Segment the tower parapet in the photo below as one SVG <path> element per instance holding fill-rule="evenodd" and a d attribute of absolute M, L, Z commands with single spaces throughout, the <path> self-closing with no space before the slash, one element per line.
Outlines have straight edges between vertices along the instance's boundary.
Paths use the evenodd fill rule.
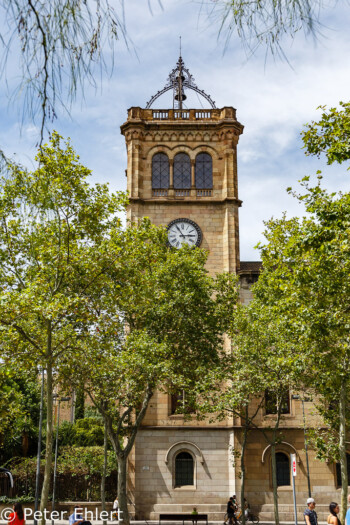
<path fill-rule="evenodd" d="M 241 203 L 238 197 L 237 170 L 237 146 L 240 135 L 243 131 L 243 126 L 237 121 L 236 110 L 232 107 L 209 109 L 145 109 L 138 107 L 133 107 L 128 110 L 128 119 L 121 127 L 121 132 L 125 137 L 128 155 L 127 175 L 128 181 L 127 187 L 131 201 L 138 200 L 178 200 L 195 201 L 201 199 L 211 199 L 213 203 L 225 200 L 231 200 L 239 207 Z M 169 177 L 157 185 L 152 178 L 152 164 L 155 154 L 165 154 L 169 163 Z M 190 166 L 190 174 L 187 182 L 176 182 L 176 156 L 179 152 L 188 155 Z M 198 155 L 205 153 L 210 156 L 212 163 L 212 180 L 207 179 L 207 184 L 200 180 L 196 160 Z"/>

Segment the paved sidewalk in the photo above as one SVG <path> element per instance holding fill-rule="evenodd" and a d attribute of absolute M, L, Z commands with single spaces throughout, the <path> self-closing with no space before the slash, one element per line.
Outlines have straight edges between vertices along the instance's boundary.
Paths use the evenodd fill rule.
<path fill-rule="evenodd" d="M 129 522 L 133 525 L 158 525 L 158 520 L 139 520 L 135 521 Z M 55 520 L 54 525 L 68 525 L 68 520 Z M 221 521 L 209 521 L 207 525 L 223 525 L 223 520 Z M 259 525 L 274 525 L 275 521 L 260 521 Z M 293 525 L 296 523 L 293 521 L 280 521 L 280 525 Z M 103 525 L 103 522 L 100 520 L 92 520 L 92 525 Z M 107 525 L 118 525 L 118 521 L 113 521 L 107 520 Z M 177 522 L 169 522 L 165 521 L 162 521 L 163 524 L 168 523 L 172 525 L 176 524 L 176 523 L 180 524 L 183 522 L 180 520 Z M 33 520 L 26 520 L 26 525 L 34 523 Z M 7 521 L 0 521 L 0 525 L 8 525 Z M 324 525 L 327 523 L 324 521 L 320 521 L 318 525 Z M 47 520 L 45 525 L 51 525 L 51 520 Z M 298 523 L 302 525 L 305 523 L 299 520 Z M 123 525 L 123 521 L 119 521 L 119 525 Z"/>

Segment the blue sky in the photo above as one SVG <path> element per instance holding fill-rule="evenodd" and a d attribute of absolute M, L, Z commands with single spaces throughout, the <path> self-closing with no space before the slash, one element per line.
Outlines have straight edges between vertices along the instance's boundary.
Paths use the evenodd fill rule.
<path fill-rule="evenodd" d="M 326 166 L 324 161 L 306 157 L 301 148 L 300 131 L 305 123 L 318 117 L 316 109 L 320 104 L 335 105 L 341 100 L 349 101 L 350 71 L 350 10 L 348 4 L 339 2 L 323 11 L 321 34 L 317 42 L 300 34 L 292 41 L 285 39 L 284 49 L 289 61 L 274 60 L 261 49 L 249 59 L 238 38 L 233 38 L 224 54 L 224 41 L 217 38 L 219 27 L 214 20 L 208 20 L 205 8 L 200 12 L 201 1 L 162 0 L 163 11 L 156 0 L 151 1 L 152 14 L 146 0 L 126 0 L 126 25 L 132 44 L 128 50 L 122 39 L 117 46 L 114 71 L 111 77 L 103 77 L 101 89 L 96 90 L 87 86 L 84 100 L 80 95 L 72 108 L 70 117 L 59 109 L 54 128 L 65 136 L 69 136 L 83 163 L 93 170 L 93 181 L 108 182 L 113 190 L 124 190 L 126 186 L 125 172 L 126 156 L 124 141 L 119 128 L 126 118 L 127 107 L 144 106 L 151 96 L 165 84 L 169 72 L 175 65 L 178 57 L 179 35 L 182 35 L 182 55 L 198 86 L 212 96 L 218 107 L 232 104 L 237 110 L 237 118 L 246 127 L 239 143 L 238 156 L 239 196 L 244 201 L 240 213 L 241 260 L 255 260 L 260 257 L 254 247 L 262 237 L 263 221 L 273 216 L 278 218 L 285 209 L 290 216 L 302 214 L 302 208 L 285 190 L 287 186 L 298 187 L 297 181 L 305 175 L 313 175 L 318 168 L 324 170 L 324 185 L 331 190 L 349 191 L 350 175 L 345 166 Z M 12 57 L 7 89 L 3 82 L 0 94 L 0 145 L 8 155 L 16 154 L 17 158 L 29 166 L 33 165 L 38 130 L 32 122 L 25 122 L 20 130 L 20 100 L 9 103 L 8 95 L 16 84 L 16 56 Z M 171 95 L 160 100 L 163 107 L 172 107 Z M 193 104 L 201 108 L 198 98 L 193 98 Z"/>

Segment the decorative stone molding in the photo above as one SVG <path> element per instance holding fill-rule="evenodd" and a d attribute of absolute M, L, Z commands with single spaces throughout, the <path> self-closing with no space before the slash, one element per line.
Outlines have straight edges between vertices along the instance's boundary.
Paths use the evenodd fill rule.
<path fill-rule="evenodd" d="M 143 132 L 139 130 L 127 131 L 125 135 L 127 141 L 132 140 L 144 140 L 150 142 L 180 142 L 178 141 L 187 142 L 202 142 L 207 144 L 211 142 L 217 142 L 220 140 L 231 140 L 240 134 L 233 129 L 228 130 L 223 130 L 219 132 L 215 130 L 208 130 L 203 132 L 191 130 L 187 131 L 179 130 L 173 131 L 171 134 L 169 130 L 148 130 Z"/>
<path fill-rule="evenodd" d="M 166 453 L 164 461 L 167 465 L 169 463 L 169 459 L 177 452 L 182 451 L 189 451 L 197 457 L 200 462 L 200 463 L 204 464 L 204 459 L 203 455 L 201 451 L 197 445 L 191 442 L 187 441 L 180 441 L 176 443 L 175 443 L 170 447 Z"/>
<path fill-rule="evenodd" d="M 296 455 L 297 461 L 299 464 L 300 462 L 300 457 L 297 451 L 293 445 L 287 442 L 283 441 L 276 445 L 277 449 L 279 445 L 285 445 L 286 447 L 290 447 Z M 271 445 L 269 445 L 263 450 L 261 461 L 263 465 L 265 461 L 266 452 L 267 453 L 271 447 Z M 277 452 L 286 452 L 285 450 L 281 449 L 277 450 L 275 451 Z"/>
<path fill-rule="evenodd" d="M 175 146 L 171 146 L 163 143 L 159 143 L 161 144 L 153 146 L 145 153 L 145 159 L 150 160 L 154 154 L 161 152 L 168 154 L 169 161 L 173 160 L 173 159 L 177 153 L 186 152 L 190 157 L 190 159 L 194 161 L 197 155 L 202 152 L 205 152 L 211 155 L 214 159 L 219 160 L 219 154 L 215 148 L 207 144 L 200 144 L 192 148 L 185 144 L 176 144 Z"/>

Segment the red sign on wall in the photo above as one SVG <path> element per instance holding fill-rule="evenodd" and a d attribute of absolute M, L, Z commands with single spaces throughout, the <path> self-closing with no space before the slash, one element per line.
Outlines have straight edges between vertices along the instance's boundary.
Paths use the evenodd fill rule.
<path fill-rule="evenodd" d="M 292 470 L 292 475 L 295 477 L 297 475 L 296 464 L 296 454 L 291 454 Z"/>

